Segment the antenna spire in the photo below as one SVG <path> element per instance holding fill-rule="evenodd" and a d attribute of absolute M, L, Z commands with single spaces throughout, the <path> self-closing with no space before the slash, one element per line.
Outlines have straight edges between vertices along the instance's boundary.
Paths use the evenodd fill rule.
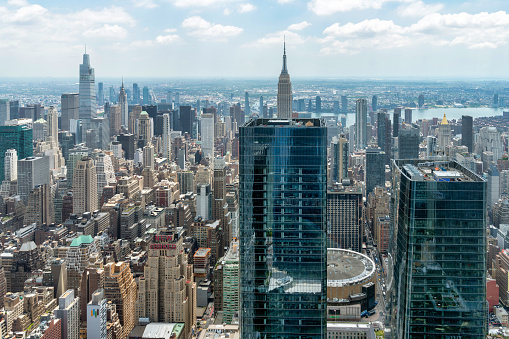
<path fill-rule="evenodd" d="M 284 46 L 283 63 L 282 74 L 286 74 L 288 73 L 287 69 L 286 52 L 286 40 L 284 35 Z"/>

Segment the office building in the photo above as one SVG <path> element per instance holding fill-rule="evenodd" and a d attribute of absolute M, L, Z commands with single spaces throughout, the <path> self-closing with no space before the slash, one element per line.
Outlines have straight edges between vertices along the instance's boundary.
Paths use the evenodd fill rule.
<path fill-rule="evenodd" d="M 249 116 L 251 112 L 249 101 L 249 93 L 247 92 L 245 92 L 245 114 Z"/>
<path fill-rule="evenodd" d="M 17 167 L 18 157 L 16 149 L 9 149 L 5 152 L 4 165 L 4 180 L 9 182 L 13 181 L 17 181 Z"/>
<path fill-rule="evenodd" d="M 449 146 L 452 140 L 452 134 L 451 127 L 447 121 L 445 113 L 444 112 L 444 116 L 439 126 L 438 127 L 437 139 L 438 145 L 439 150 L 445 154 L 446 148 L 446 146 Z"/>
<path fill-rule="evenodd" d="M 162 143 L 163 157 L 169 160 L 170 162 L 171 158 L 171 134 L 170 136 L 171 131 L 170 116 L 168 113 L 164 113 L 166 114 L 163 114 L 163 126 Z"/>
<path fill-rule="evenodd" d="M 389 117 L 386 112 L 377 112 L 377 144 L 380 149 L 384 151 L 386 156 L 385 159 L 385 164 L 389 165 L 391 150 L 391 127 Z"/>
<path fill-rule="evenodd" d="M 5 164 L 5 157 L 7 149 L 15 149 L 18 155 L 18 159 L 22 159 L 33 155 L 32 137 L 32 129 L 27 127 L 26 125 L 19 125 L 15 126 L 0 126 L 0 168 L 4 168 Z M 0 182 L 5 180 L 4 172 L 0 170 Z"/>
<path fill-rule="evenodd" d="M 76 148 L 73 148 L 69 150 L 69 154 L 66 162 L 67 172 L 67 185 L 70 189 L 72 187 L 74 175 L 74 170 L 76 166 L 77 161 L 86 156 L 88 156 L 89 152 L 89 149 L 78 145 Z"/>
<path fill-rule="evenodd" d="M 360 98 L 356 100 L 356 109 L 355 132 L 355 147 L 357 150 L 361 150 L 367 147 L 368 136 L 367 135 L 367 102 L 365 98 Z"/>
<path fill-rule="evenodd" d="M 395 138 L 399 136 L 400 119 L 401 115 L 401 108 L 397 107 L 398 108 L 394 108 L 393 117 L 393 122 L 392 120 L 393 126 L 393 137 Z"/>
<path fill-rule="evenodd" d="M 449 161 L 411 160 L 393 160 L 394 183 L 392 195 L 394 220 L 394 227 L 391 231 L 389 270 L 394 273 L 387 282 L 389 311 L 386 319 L 392 338 L 485 338 L 487 328 L 486 273 L 486 184 L 483 179 L 455 162 Z"/>
<path fill-rule="evenodd" d="M 93 159 L 89 157 L 84 157 L 77 161 L 74 169 L 73 180 L 73 213 L 79 215 L 80 215 L 86 212 L 94 212 L 98 207 L 97 182 L 97 174 Z"/>
<path fill-rule="evenodd" d="M 137 83 L 133 83 L 133 101 L 132 99 L 133 104 L 138 105 L 142 104 L 141 103 L 141 95 L 139 87 Z"/>
<path fill-rule="evenodd" d="M 144 86 L 142 91 L 143 99 L 143 105 L 147 105 L 151 104 L 151 101 L 149 89 L 147 86 Z"/>
<path fill-rule="evenodd" d="M 239 246 L 238 240 L 231 243 L 230 248 L 224 257 L 221 263 L 223 267 L 222 281 L 223 321 L 227 324 L 231 324 L 234 317 L 238 318 L 238 314 L 240 305 L 240 273 Z"/>
<path fill-rule="evenodd" d="M 487 127 L 483 127 L 479 129 L 479 134 L 475 148 L 475 153 L 481 155 L 485 152 L 492 152 L 494 161 L 501 159 L 503 154 L 503 145 L 501 136 L 499 132 L 496 127 L 491 126 Z"/>
<path fill-rule="evenodd" d="M 120 134 L 121 128 L 121 107 L 118 105 L 112 105 L 110 107 L 109 120 L 110 136 L 114 136 Z"/>
<path fill-rule="evenodd" d="M 372 111 L 376 112 L 378 109 L 378 99 L 377 95 L 373 95 L 372 98 Z"/>
<path fill-rule="evenodd" d="M 241 305 L 240 316 L 241 332 L 244 338 L 324 338 L 326 331 L 326 288 L 327 284 L 326 253 L 326 225 L 327 133 L 324 121 L 317 119 L 272 120 L 256 118 L 240 128 L 240 188 L 240 237 Z"/>
<path fill-rule="evenodd" d="M 320 96 L 316 96 L 315 99 L 315 108 L 316 112 L 321 112 L 322 108 L 322 103 L 321 98 Z"/>
<path fill-rule="evenodd" d="M 79 71 L 80 75 L 79 82 L 79 119 L 91 119 L 97 116 L 96 100 L 95 85 L 95 76 L 94 69 L 90 65 L 90 59 L 89 55 L 85 53 L 83 56 L 83 62 L 84 63 L 80 64 Z"/>
<path fill-rule="evenodd" d="M 75 296 L 73 289 L 68 289 L 63 295 L 58 298 L 58 308 L 54 310 L 55 318 L 61 319 L 61 339 L 77 339 L 80 337 L 79 334 L 80 329 L 79 322 L 79 298 Z"/>
<path fill-rule="evenodd" d="M 117 136 L 117 141 L 120 142 L 122 149 L 124 153 L 124 156 L 126 160 L 133 160 L 136 147 L 135 144 L 135 135 L 133 134 L 122 134 Z"/>
<path fill-rule="evenodd" d="M 363 206 L 362 190 L 360 186 L 353 186 L 335 190 L 329 190 L 327 193 L 327 216 L 328 220 L 327 239 L 327 248 L 337 248 L 351 250 L 357 252 L 362 252 L 362 238 L 364 233 Z"/>
<path fill-rule="evenodd" d="M 12 100 L 9 102 L 10 108 L 10 118 L 11 120 L 20 118 L 19 112 L 20 106 L 19 100 Z"/>
<path fill-rule="evenodd" d="M 202 137 L 201 144 L 202 152 L 203 156 L 211 159 L 214 158 L 214 115 L 209 113 L 201 115 L 201 129 Z"/>
<path fill-rule="evenodd" d="M 9 120 L 11 120 L 10 115 L 10 103 L 8 99 L 0 99 L 0 125 L 5 125 L 5 122 Z"/>
<path fill-rule="evenodd" d="M 468 152 L 471 153 L 474 151 L 473 136 L 473 120 L 471 116 L 463 115 L 462 118 L 462 134 L 461 145 L 463 145 L 468 147 Z"/>
<path fill-rule="evenodd" d="M 240 103 L 237 104 L 230 107 L 230 114 L 232 125 L 235 121 L 237 126 L 237 127 L 243 125 L 245 121 L 245 115 L 241 108 Z"/>
<path fill-rule="evenodd" d="M 192 110 L 191 106 L 180 106 L 179 110 L 180 114 L 180 130 L 181 130 L 183 134 L 187 133 L 192 136 L 193 124 L 194 120 L 195 112 L 196 111 Z"/>
<path fill-rule="evenodd" d="M 329 183 L 332 184 L 339 182 L 348 177 L 348 172 L 349 150 L 348 140 L 343 136 L 339 138 L 335 137 L 332 138 L 331 147 L 331 166 L 329 179 Z"/>
<path fill-rule="evenodd" d="M 39 227 L 43 225 L 49 225 L 55 222 L 55 213 L 52 195 L 51 191 L 51 187 L 47 184 L 41 184 L 43 185 L 38 185 L 29 191 L 28 199 L 27 208 L 24 221 L 25 224 L 30 224 L 35 223 Z"/>
<path fill-rule="evenodd" d="M 105 277 L 104 278 L 104 297 L 109 301 L 116 305 L 116 308 L 120 323 L 122 327 L 122 334 L 119 338 L 127 338 L 134 327 L 136 321 L 135 308 L 135 304 L 137 297 L 137 286 L 130 269 L 129 263 L 123 262 L 114 263 L 110 262 L 104 266 Z"/>
<path fill-rule="evenodd" d="M 97 102 L 99 106 L 103 106 L 105 103 L 104 89 L 104 85 L 103 82 L 99 82 L 98 85 Z"/>
<path fill-rule="evenodd" d="M 421 108 L 424 106 L 424 95 L 422 94 L 421 93 L 418 97 L 418 107 Z"/>
<path fill-rule="evenodd" d="M 419 159 L 419 146 L 420 142 L 419 141 L 420 137 L 418 128 L 411 126 L 407 126 L 399 131 L 398 142 L 398 152 L 399 154 L 398 159 Z"/>
<path fill-rule="evenodd" d="M 292 118 L 292 101 L 293 103 L 292 94 L 292 89 L 291 85 L 290 76 L 287 69 L 286 49 L 284 44 L 283 65 L 281 73 L 279 77 L 277 99 L 277 117 L 280 119 L 288 119 Z"/>
<path fill-rule="evenodd" d="M 107 300 L 104 296 L 104 289 L 99 289 L 92 294 L 92 300 L 88 303 L 87 308 L 87 338 L 107 339 Z"/>
<path fill-rule="evenodd" d="M 405 124 L 407 125 L 412 124 L 412 109 L 408 108 L 406 108 L 405 111 Z"/>
<path fill-rule="evenodd" d="M 122 85 L 120 90 L 118 104 L 120 107 L 121 120 L 121 124 L 126 130 L 128 127 L 128 106 L 127 95 L 125 90 L 123 81 L 122 80 Z"/>
<path fill-rule="evenodd" d="M 347 113 L 348 111 L 348 97 L 346 95 L 342 95 L 341 98 L 341 109 L 342 113 Z"/>
<path fill-rule="evenodd" d="M 152 139 L 152 121 L 147 112 L 143 111 L 140 115 L 138 122 L 138 148 L 142 148 L 147 145 L 151 143 Z"/>
<path fill-rule="evenodd" d="M 77 120 L 79 119 L 79 94 L 75 93 L 70 94 L 61 94 L 61 129 L 68 131 L 70 130 L 70 119 Z"/>
<path fill-rule="evenodd" d="M 39 185 L 50 184 L 49 157 L 27 157 L 27 158 L 19 160 L 17 165 L 18 169 L 18 192 L 24 203 L 27 203 L 30 192 L 32 189 Z"/>
<path fill-rule="evenodd" d="M 184 251 L 183 237 L 184 231 L 164 229 L 158 231 L 152 238 L 148 246 L 148 259 L 144 269 L 144 275 L 138 278 L 138 298 L 136 302 L 136 318 L 148 318 L 150 322 L 178 322 L 185 323 L 184 336 L 189 337 L 196 320 L 195 310 L 196 306 L 196 286 L 194 282 L 192 268 L 188 264 L 188 255 Z"/>
<path fill-rule="evenodd" d="M 385 187 L 385 153 L 379 148 L 367 148 L 365 157 L 366 157 L 365 187 L 366 190 L 365 195 L 367 196 L 378 186 Z"/>
<path fill-rule="evenodd" d="M 150 144 L 146 145 L 148 146 L 143 147 L 143 167 L 150 170 L 155 170 L 155 161 L 154 146 Z M 150 186 L 146 186 L 144 187 L 148 187 Z"/>

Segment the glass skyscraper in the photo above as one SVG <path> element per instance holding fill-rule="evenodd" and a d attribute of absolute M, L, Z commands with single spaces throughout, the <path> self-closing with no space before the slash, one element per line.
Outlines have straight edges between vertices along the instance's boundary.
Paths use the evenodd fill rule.
<path fill-rule="evenodd" d="M 89 55 L 85 53 L 83 56 L 83 62 L 79 68 L 80 73 L 79 84 L 79 119 L 91 119 L 96 117 L 97 113 L 95 85 L 95 76 L 94 69 L 90 65 L 90 59 Z"/>
<path fill-rule="evenodd" d="M 326 338 L 326 290 L 327 286 L 326 247 L 326 203 L 327 133 L 324 121 L 316 119 L 273 120 L 267 119 L 256 119 L 248 122 L 240 128 L 240 220 L 241 296 L 240 325 L 242 338 Z"/>
<path fill-rule="evenodd" d="M 5 154 L 8 149 L 16 149 L 19 160 L 33 156 L 32 135 L 33 130 L 25 125 L 15 125 L 13 126 L 0 126 L 0 182 L 3 181 L 5 176 L 4 167 Z"/>
<path fill-rule="evenodd" d="M 392 200 L 394 222 L 391 232 L 391 238 L 396 240 L 390 244 L 389 267 L 389 279 L 387 283 L 390 315 L 387 319 L 392 338 L 485 338 L 487 325 L 486 280 L 486 181 L 453 161 L 393 160 L 394 171 Z"/>

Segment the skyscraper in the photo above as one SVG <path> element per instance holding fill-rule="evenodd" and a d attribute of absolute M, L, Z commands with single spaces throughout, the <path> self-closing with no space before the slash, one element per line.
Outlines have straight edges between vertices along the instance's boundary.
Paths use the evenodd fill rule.
<path fill-rule="evenodd" d="M 95 85 L 95 78 L 94 69 L 90 67 L 90 60 L 89 55 L 85 53 L 83 56 L 83 62 L 79 68 L 80 75 L 79 82 L 79 119 L 91 119 L 97 116 L 96 100 Z"/>
<path fill-rule="evenodd" d="M 10 119 L 18 119 L 20 118 L 19 113 L 20 103 L 19 105 L 19 100 L 13 100 L 9 102 L 10 108 Z"/>
<path fill-rule="evenodd" d="M 455 162 L 449 161 L 433 162 L 429 160 L 393 160 L 394 177 L 392 199 L 393 226 L 391 233 L 389 269 L 394 274 L 387 282 L 389 310 L 387 322 L 390 326 L 391 338 L 486 338 L 487 318 L 486 285 L 486 184 L 483 179 Z"/>
<path fill-rule="evenodd" d="M 211 159 L 214 158 L 214 115 L 209 113 L 201 115 L 201 130 L 202 136 L 201 145 L 203 156 Z"/>
<path fill-rule="evenodd" d="M 399 126 L 401 114 L 401 108 L 397 107 L 398 108 L 394 108 L 393 119 L 393 137 L 395 138 L 399 136 Z"/>
<path fill-rule="evenodd" d="M 367 100 L 363 98 L 359 98 L 356 102 L 356 120 L 355 124 L 356 128 L 355 139 L 355 145 L 358 150 L 364 149 L 367 145 L 367 104 Z"/>
<path fill-rule="evenodd" d="M 89 157 L 83 157 L 82 159 L 77 161 L 74 169 L 73 186 L 73 213 L 79 215 L 83 214 L 85 212 L 92 212 L 98 208 L 97 181 L 97 174 L 93 159 Z"/>
<path fill-rule="evenodd" d="M 278 87 L 277 102 L 277 117 L 280 119 L 290 119 L 292 116 L 292 101 L 293 103 L 292 94 L 292 90 L 291 85 L 290 76 L 287 69 L 286 52 L 285 44 L 284 43 L 283 65 L 281 73 L 279 77 Z"/>
<path fill-rule="evenodd" d="M 170 132 L 171 134 L 170 114 L 167 113 L 163 114 L 163 132 L 162 136 L 163 150 L 163 157 L 169 160 L 168 161 L 172 160 L 171 159 L 171 139 Z"/>
<path fill-rule="evenodd" d="M 180 109 L 180 125 L 182 133 L 187 133 L 192 136 L 193 123 L 195 114 L 194 115 L 194 110 L 191 109 L 191 106 L 180 106 L 179 111 Z"/>
<path fill-rule="evenodd" d="M 51 106 L 50 107 L 47 114 L 48 127 L 47 140 L 51 143 L 51 147 L 54 149 L 58 148 L 58 113 L 55 107 Z"/>
<path fill-rule="evenodd" d="M 58 308 L 54 309 L 55 318 L 61 319 L 61 339 L 79 339 L 79 297 L 74 298 L 74 292 L 71 288 L 58 298 Z"/>
<path fill-rule="evenodd" d="M 260 96 L 259 103 L 259 117 L 262 118 L 266 118 L 263 113 L 264 113 L 264 107 L 263 100 L 263 96 Z"/>
<path fill-rule="evenodd" d="M 421 108 L 424 106 L 424 95 L 422 94 L 421 93 L 418 97 L 418 107 Z"/>
<path fill-rule="evenodd" d="M 10 120 L 10 104 L 8 99 L 0 99 L 0 125 L 4 125 L 6 121 Z"/>
<path fill-rule="evenodd" d="M 326 338 L 326 290 L 327 286 L 326 255 L 326 206 L 327 138 L 325 122 L 318 119 L 273 120 L 257 119 L 249 122 L 240 128 L 240 246 L 241 294 L 240 327 L 244 338 Z"/>
<path fill-rule="evenodd" d="M 87 311 L 87 337 L 101 339 L 107 339 L 107 300 L 104 296 L 104 289 L 100 289 L 95 291 L 92 295 L 92 300 L 88 304 L 86 309 Z"/>
<path fill-rule="evenodd" d="M 337 182 L 341 182 L 341 180 L 348 177 L 348 171 L 349 149 L 348 141 L 343 135 L 338 139 L 337 137 L 333 137 L 331 144 L 331 167 L 329 183 L 333 184 Z"/>
<path fill-rule="evenodd" d="M 363 206 L 362 189 L 358 186 L 353 186 L 341 191 L 332 190 L 327 192 L 327 213 L 329 228 L 327 234 L 327 248 L 339 248 L 351 250 L 358 252 L 362 252 L 363 223 L 364 223 L 362 210 Z"/>
<path fill-rule="evenodd" d="M 347 113 L 348 111 L 348 99 L 346 95 L 342 95 L 341 98 L 341 109 L 342 113 Z"/>
<path fill-rule="evenodd" d="M 408 108 L 406 108 L 405 111 L 405 124 L 407 124 L 407 125 L 412 123 L 412 109 Z"/>
<path fill-rule="evenodd" d="M 133 104 L 139 105 L 140 103 L 141 105 L 140 98 L 140 91 L 139 87 L 137 83 L 133 83 Z"/>
<path fill-rule="evenodd" d="M 399 133 L 398 142 L 398 155 L 399 153 L 398 159 L 419 159 L 419 129 L 415 127 L 409 126 L 405 126 L 405 128 L 401 129 Z"/>
<path fill-rule="evenodd" d="M 119 95 L 119 100 L 118 102 L 120 107 L 121 115 L 121 125 L 125 127 L 124 128 L 128 129 L 128 104 L 126 92 L 125 90 L 123 80 Z"/>
<path fill-rule="evenodd" d="M 321 98 L 320 96 L 316 96 L 315 98 L 316 104 L 315 106 L 316 112 L 321 112 L 322 108 L 321 102 Z"/>
<path fill-rule="evenodd" d="M 109 120 L 110 136 L 114 136 L 119 134 L 121 129 L 121 107 L 118 105 L 113 105 L 111 106 L 110 107 Z"/>
<path fill-rule="evenodd" d="M 461 144 L 468 147 L 468 152 L 473 152 L 474 148 L 473 147 L 473 120 L 471 116 L 463 115 L 462 118 L 462 135 Z"/>
<path fill-rule="evenodd" d="M 143 89 L 143 105 L 149 105 L 151 103 L 150 96 L 149 88 L 146 86 L 144 86 Z"/>
<path fill-rule="evenodd" d="M 63 130 L 70 131 L 70 119 L 77 120 L 79 119 L 79 94 L 75 93 L 71 94 L 61 94 L 61 127 Z"/>
<path fill-rule="evenodd" d="M 138 148 L 142 148 L 152 142 L 152 129 L 151 124 L 152 126 L 151 120 L 147 112 L 143 111 L 140 115 L 140 117 L 138 121 L 138 132 L 139 130 L 138 139 Z"/>
<path fill-rule="evenodd" d="M 104 86 L 103 82 L 99 82 L 98 85 L 98 90 L 97 101 L 99 106 L 103 106 L 104 104 Z"/>
<path fill-rule="evenodd" d="M 366 148 L 366 170 L 365 174 L 366 192 L 366 197 L 373 191 L 375 187 L 379 186 L 381 187 L 385 187 L 385 153 L 379 148 Z"/>
<path fill-rule="evenodd" d="M 373 95 L 372 98 L 372 111 L 376 112 L 378 108 L 378 100 L 377 95 Z"/>
<path fill-rule="evenodd" d="M 245 95 L 245 114 L 249 116 L 251 112 L 250 108 L 249 99 L 249 94 L 246 90 Z"/>
<path fill-rule="evenodd" d="M 445 114 L 444 112 L 444 116 L 438 128 L 438 136 L 437 140 L 439 149 L 445 154 L 445 148 L 450 145 L 452 138 L 452 134 L 451 127 L 448 122 Z"/>
<path fill-rule="evenodd" d="M 4 165 L 4 180 L 9 181 L 13 181 L 17 180 L 17 165 L 18 157 L 16 149 L 9 149 L 5 152 Z"/>
<path fill-rule="evenodd" d="M 18 166 L 18 193 L 25 204 L 28 200 L 30 191 L 35 187 L 39 185 L 50 184 L 49 157 L 28 157 L 18 161 L 17 168 Z"/>

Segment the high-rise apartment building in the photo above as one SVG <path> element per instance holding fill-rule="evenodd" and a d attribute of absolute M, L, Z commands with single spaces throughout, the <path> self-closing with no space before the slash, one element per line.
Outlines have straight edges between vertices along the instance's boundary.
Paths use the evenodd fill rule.
<path fill-rule="evenodd" d="M 343 190 L 331 190 L 327 192 L 327 215 L 328 219 L 327 242 L 327 248 L 338 248 L 352 250 L 358 252 L 362 252 L 362 239 L 364 230 L 362 189 L 360 186 L 345 187 Z"/>
<path fill-rule="evenodd" d="M 190 336 L 192 328 L 196 320 L 195 310 L 196 306 L 196 286 L 194 282 L 192 265 L 188 265 L 188 255 L 184 252 L 183 241 L 183 231 L 164 229 L 157 232 L 153 237 L 148 247 L 148 259 L 144 269 L 144 275 L 137 280 L 139 288 L 136 311 L 136 318 L 146 317 L 152 322 L 178 322 L 185 323 L 185 337 Z"/>
<path fill-rule="evenodd" d="M 192 110 L 191 106 L 180 106 L 179 110 L 180 114 L 180 130 L 184 133 L 189 133 L 187 134 L 192 135 L 193 124 L 195 113 L 194 115 L 194 110 Z"/>
<path fill-rule="evenodd" d="M 97 116 L 96 100 L 95 83 L 95 76 L 94 69 L 90 65 L 90 59 L 89 55 L 85 53 L 83 56 L 83 62 L 84 63 L 80 64 L 79 71 L 80 78 L 79 79 L 79 119 L 91 119 Z"/>
<path fill-rule="evenodd" d="M 163 130 L 162 139 L 163 147 L 162 145 L 163 153 L 163 157 L 169 160 L 170 162 L 171 158 L 171 134 L 170 136 L 171 130 L 170 116 L 168 113 L 164 113 L 166 114 L 163 114 Z"/>
<path fill-rule="evenodd" d="M 16 149 L 9 149 L 5 152 L 4 165 L 4 180 L 7 181 L 16 181 L 17 179 L 17 167 L 18 157 Z"/>
<path fill-rule="evenodd" d="M 38 185 L 31 190 L 28 197 L 27 210 L 25 215 L 24 224 L 30 224 L 34 223 L 38 226 L 47 225 L 53 224 L 55 220 L 54 215 L 54 206 L 51 192 L 51 188 L 47 183 L 42 185 Z"/>
<path fill-rule="evenodd" d="M 245 114 L 249 116 L 251 112 L 249 101 L 249 93 L 247 92 L 245 92 Z"/>
<path fill-rule="evenodd" d="M 209 113 L 201 115 L 201 130 L 202 138 L 201 142 L 202 152 L 203 156 L 211 159 L 214 158 L 214 139 L 215 141 L 214 132 L 214 115 Z"/>
<path fill-rule="evenodd" d="M 326 290 L 327 286 L 326 255 L 326 196 L 327 174 L 327 133 L 324 121 L 317 119 L 272 120 L 258 119 L 251 121 L 240 128 L 240 248 L 241 298 L 240 321 L 243 338 L 324 338 L 326 334 Z"/>
<path fill-rule="evenodd" d="M 473 134 L 473 120 L 471 116 L 463 115 L 462 118 L 462 135 L 461 144 L 468 147 L 468 150 L 470 153 L 474 151 Z"/>
<path fill-rule="evenodd" d="M 68 289 L 63 295 L 58 298 L 58 308 L 54 310 L 55 318 L 61 319 L 61 339 L 78 339 L 80 330 L 79 321 L 79 298 L 75 296 L 73 289 Z"/>
<path fill-rule="evenodd" d="M 232 242 L 229 250 L 224 257 L 221 263 L 223 267 L 222 278 L 222 289 L 223 323 L 231 324 L 234 317 L 238 315 L 240 304 L 240 270 L 239 245 L 238 241 Z"/>
<path fill-rule="evenodd" d="M 372 98 L 372 111 L 376 112 L 378 109 L 378 99 L 377 95 L 373 95 Z"/>
<path fill-rule="evenodd" d="M 422 94 L 421 93 L 418 97 L 418 107 L 421 108 L 424 106 L 424 95 Z"/>
<path fill-rule="evenodd" d="M 133 104 L 138 105 L 142 104 L 141 103 L 141 95 L 139 87 L 137 83 L 133 83 Z"/>
<path fill-rule="evenodd" d="M 95 164 L 93 159 L 89 157 L 84 157 L 77 161 L 74 169 L 73 182 L 73 213 L 79 215 L 83 214 L 85 212 L 92 212 L 98 208 L 97 181 L 97 176 Z"/>
<path fill-rule="evenodd" d="M 121 128 L 121 123 L 122 119 L 121 112 L 121 107 L 118 105 L 112 105 L 111 107 L 110 105 L 109 121 L 110 135 L 113 136 L 120 134 Z"/>
<path fill-rule="evenodd" d="M 33 155 L 32 137 L 32 129 L 24 125 L 17 125 L 15 126 L 0 126 L 0 168 L 4 168 L 5 164 L 5 157 L 7 149 L 15 149 L 18 155 L 18 159 L 22 159 Z M 0 182 L 5 179 L 4 172 L 0 170 Z"/>
<path fill-rule="evenodd" d="M 20 104 L 19 100 L 12 100 L 9 102 L 10 108 L 10 118 L 11 120 L 20 118 L 19 114 Z"/>
<path fill-rule="evenodd" d="M 361 150 L 367 147 L 368 138 L 367 133 L 367 100 L 363 98 L 356 99 L 356 109 L 355 132 L 355 149 Z"/>
<path fill-rule="evenodd" d="M 486 280 L 486 184 L 483 179 L 455 162 L 422 160 L 393 160 L 394 177 L 392 199 L 393 226 L 391 230 L 389 248 L 389 271 L 393 273 L 387 282 L 389 310 L 387 321 L 390 326 L 391 338 L 482 338 L 486 337 L 487 321 Z"/>
<path fill-rule="evenodd" d="M 127 130 L 129 124 L 128 119 L 128 106 L 127 95 L 125 90 L 123 81 L 122 80 L 122 85 L 120 90 L 118 104 L 120 106 L 121 120 L 121 125 L 125 127 Z"/>
<path fill-rule="evenodd" d="M 346 95 L 342 95 L 341 98 L 341 109 L 342 113 L 347 113 L 348 111 L 348 97 Z"/>
<path fill-rule="evenodd" d="M 286 50 L 285 44 L 284 46 L 283 63 L 282 71 L 280 75 L 278 84 L 277 105 L 277 117 L 280 119 L 288 119 L 292 118 L 292 105 L 293 101 L 292 96 L 292 89 L 291 85 L 290 76 L 287 69 Z"/>
<path fill-rule="evenodd" d="M 151 104 L 150 92 L 148 87 L 146 86 L 144 86 L 142 91 L 143 105 L 147 105 Z"/>
<path fill-rule="evenodd" d="M 99 106 L 103 106 L 105 102 L 104 90 L 104 86 L 103 82 L 99 82 L 98 85 L 97 102 Z"/>
<path fill-rule="evenodd" d="M 58 113 L 55 107 L 54 106 L 50 106 L 48 110 L 47 116 L 48 128 L 47 138 L 46 140 L 50 142 L 51 148 L 54 149 L 58 148 Z"/>
<path fill-rule="evenodd" d="M 79 115 L 79 93 L 72 93 L 70 94 L 61 94 L 61 127 L 63 130 L 70 131 L 70 120 L 77 120 L 80 118 Z"/>

